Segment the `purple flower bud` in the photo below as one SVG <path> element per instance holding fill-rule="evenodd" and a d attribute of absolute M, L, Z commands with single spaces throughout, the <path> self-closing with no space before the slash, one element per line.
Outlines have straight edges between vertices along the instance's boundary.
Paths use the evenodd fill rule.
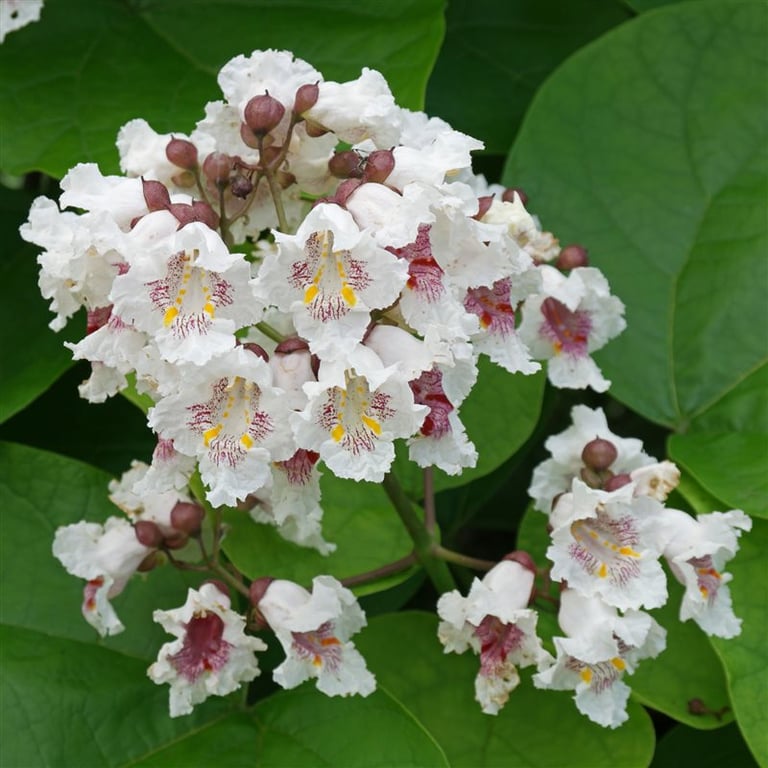
<path fill-rule="evenodd" d="M 275 354 L 290 354 L 294 352 L 303 352 L 309 350 L 309 345 L 305 340 L 299 337 L 290 337 L 280 342 L 275 349 Z"/>
<path fill-rule="evenodd" d="M 348 179 L 340 184 L 336 191 L 334 198 L 334 201 L 342 207 L 346 204 L 347 200 L 353 193 L 363 182 L 358 179 Z"/>
<path fill-rule="evenodd" d="M 163 544 L 164 548 L 171 550 L 175 550 L 183 548 L 188 543 L 188 537 L 185 533 L 177 532 L 165 537 Z"/>
<path fill-rule="evenodd" d="M 175 165 L 186 170 L 194 170 L 198 164 L 198 154 L 197 149 L 193 143 L 187 140 L 172 138 L 166 147 L 166 156 L 169 161 Z"/>
<path fill-rule="evenodd" d="M 582 460 L 586 466 L 598 472 L 609 468 L 617 458 L 618 454 L 616 447 L 609 441 L 597 437 L 585 446 L 581 455 Z"/>
<path fill-rule="evenodd" d="M 363 176 L 364 180 L 371 182 L 383 183 L 395 167 L 395 158 L 392 150 L 388 149 L 386 150 L 378 150 L 371 152 L 367 159 Z"/>
<path fill-rule="evenodd" d="M 224 153 L 214 152 L 207 156 L 203 164 L 203 171 L 205 175 L 210 181 L 219 186 L 224 186 L 228 183 L 233 164 L 233 158 Z"/>
<path fill-rule="evenodd" d="M 537 575 L 537 570 L 535 562 L 532 557 L 527 551 L 521 550 L 516 550 L 505 555 L 502 559 L 505 560 L 510 560 L 518 563 L 533 573 Z"/>
<path fill-rule="evenodd" d="M 362 178 L 363 172 L 361 166 L 362 158 L 355 150 L 348 150 L 335 153 L 330 159 L 328 163 L 329 170 L 333 176 L 340 179 L 355 178 Z"/>
<path fill-rule="evenodd" d="M 263 577 L 252 582 L 249 588 L 249 596 L 251 604 L 254 606 L 254 623 L 258 630 L 265 629 L 269 626 L 267 622 L 257 607 L 259 603 L 266 593 L 270 585 L 275 580 L 270 577 Z"/>
<path fill-rule="evenodd" d="M 246 123 L 240 123 L 240 135 L 243 142 L 249 147 L 256 150 L 259 146 L 259 139 Z"/>
<path fill-rule="evenodd" d="M 262 359 L 268 362 L 269 360 L 269 356 L 267 352 L 258 344 L 251 342 L 240 345 L 245 349 L 261 358 Z"/>
<path fill-rule="evenodd" d="M 585 267 L 589 265 L 588 252 L 582 245 L 572 244 L 563 248 L 560 253 L 555 264 L 556 267 L 561 270 L 570 270 L 579 267 Z"/>
<path fill-rule="evenodd" d="M 231 189 L 233 196 L 243 199 L 247 198 L 253 190 L 253 184 L 250 179 L 242 175 L 238 175 L 232 180 Z"/>
<path fill-rule="evenodd" d="M 244 121 L 256 136 L 264 136 L 278 126 L 285 113 L 285 108 L 282 103 L 267 93 L 251 98 L 246 105 L 244 111 Z"/>
<path fill-rule="evenodd" d="M 151 211 L 166 210 L 171 203 L 169 193 L 165 185 L 158 181 L 144 180 L 142 176 L 142 188 L 145 201 L 149 210 Z"/>
<path fill-rule="evenodd" d="M 199 504 L 180 501 L 175 504 L 172 510 L 170 518 L 172 527 L 178 531 L 186 534 L 193 535 L 199 531 L 206 512 Z"/>
<path fill-rule="evenodd" d="M 312 84 L 307 84 L 300 86 L 296 92 L 293 109 L 293 112 L 297 115 L 301 115 L 315 105 L 317 101 L 319 93 L 319 87 L 317 83 Z"/>
<path fill-rule="evenodd" d="M 144 546 L 151 548 L 157 548 L 163 543 L 163 535 L 157 524 L 151 521 L 143 520 L 139 520 L 134 524 L 134 529 L 137 540 Z"/>
<path fill-rule="evenodd" d="M 219 224 L 219 216 L 209 204 L 203 201 L 193 201 L 192 208 L 195 221 L 199 221 L 205 224 L 211 229 L 216 230 Z"/>
<path fill-rule="evenodd" d="M 505 190 L 502 196 L 502 202 L 514 202 L 514 196 L 517 195 L 520 199 L 523 206 L 527 206 L 528 200 L 527 194 L 519 187 L 513 187 Z"/>
<path fill-rule="evenodd" d="M 605 481 L 603 485 L 603 490 L 608 491 L 614 491 L 632 482 L 631 476 L 627 473 L 619 473 L 612 476 Z"/>

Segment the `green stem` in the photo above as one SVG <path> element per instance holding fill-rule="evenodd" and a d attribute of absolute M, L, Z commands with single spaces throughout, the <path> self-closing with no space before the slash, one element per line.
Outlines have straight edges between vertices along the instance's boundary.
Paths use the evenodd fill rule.
<path fill-rule="evenodd" d="M 284 341 L 285 337 L 270 325 L 265 322 L 259 322 L 254 325 L 261 333 L 277 343 Z"/>
<path fill-rule="evenodd" d="M 417 560 L 415 553 L 411 553 L 405 557 L 393 562 L 372 570 L 339 580 L 346 587 L 350 587 L 371 582 L 406 570 L 415 564 Z"/>
<path fill-rule="evenodd" d="M 424 524 L 427 530 L 430 534 L 434 533 L 436 526 L 436 516 L 434 486 L 434 478 L 432 466 L 424 468 L 423 473 L 424 503 Z"/>
<path fill-rule="evenodd" d="M 476 558 L 462 554 L 435 544 L 432 550 L 435 556 L 443 560 L 467 567 L 476 570 L 487 571 L 494 567 L 497 563 L 495 562 Z"/>
<path fill-rule="evenodd" d="M 452 591 L 456 586 L 452 575 L 446 563 L 442 560 L 435 557 L 434 551 L 437 546 L 432 534 L 428 532 L 424 524 L 414 510 L 411 502 L 405 493 L 394 475 L 390 473 L 384 477 L 383 487 L 414 543 L 414 550 L 417 558 L 424 568 L 437 591 L 441 593 Z"/>

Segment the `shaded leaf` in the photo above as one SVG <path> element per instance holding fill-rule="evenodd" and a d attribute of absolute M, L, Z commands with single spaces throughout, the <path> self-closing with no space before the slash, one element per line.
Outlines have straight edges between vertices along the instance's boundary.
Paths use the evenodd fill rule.
<path fill-rule="evenodd" d="M 220 0 L 213 9 L 208 0 L 132 0 L 47 0 L 41 21 L 10 36 L 0 50 L 1 98 L 4 105 L 0 127 L 3 136 L 1 168 L 19 174 L 36 168 L 58 177 L 77 162 L 96 161 L 105 173 L 117 170 L 117 155 L 114 144 L 118 128 L 130 119 L 143 116 L 158 132 L 189 131 L 203 115 L 205 102 L 220 98 L 215 74 L 228 59 L 261 48 L 288 49 L 308 61 L 332 81 L 356 78 L 363 66 L 382 70 L 401 105 L 420 109 L 428 77 L 443 35 L 442 0 L 392 0 L 385 4 L 362 4 L 346 0 L 274 2 L 267 0 Z"/>
<path fill-rule="evenodd" d="M 699 768 L 722 768 L 722 766 L 732 766 L 740 768 L 756 768 L 757 764 L 744 742 L 735 723 L 715 732 L 706 733 L 681 725 L 672 728 L 659 740 L 651 768 L 677 768 L 682 765 L 695 765 Z"/>

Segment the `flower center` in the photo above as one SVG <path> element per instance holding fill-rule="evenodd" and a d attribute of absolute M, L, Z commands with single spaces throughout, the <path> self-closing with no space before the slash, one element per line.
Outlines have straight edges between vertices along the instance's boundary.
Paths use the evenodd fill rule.
<path fill-rule="evenodd" d="M 549 297 L 542 302 L 541 311 L 545 320 L 541 327 L 541 334 L 552 341 L 556 354 L 563 352 L 574 357 L 579 357 L 587 355 L 587 344 L 592 325 L 591 319 L 588 313 L 584 311 L 572 311 L 555 298 Z"/>
<path fill-rule="evenodd" d="M 640 542 L 633 518 L 628 515 L 613 519 L 600 512 L 596 518 L 576 521 L 571 526 L 571 534 L 574 540 L 569 547 L 569 553 L 587 573 L 597 576 L 602 579 L 608 578 L 614 584 L 622 586 L 640 574 L 638 562 L 640 555 L 634 548 Z"/>
<path fill-rule="evenodd" d="M 715 602 L 721 582 L 721 575 L 714 567 L 711 555 L 706 555 L 702 557 L 689 559 L 688 562 L 695 570 L 697 578 L 697 582 L 700 593 L 706 599 L 710 605 Z"/>
<path fill-rule="evenodd" d="M 313 665 L 317 667 L 325 666 L 331 670 L 337 669 L 342 662 L 342 643 L 334 634 L 334 627 L 332 622 L 328 621 L 315 630 L 308 632 L 292 632 L 292 647 L 298 658 L 310 660 Z"/>
<path fill-rule="evenodd" d="M 478 317 L 483 328 L 500 335 L 505 336 L 513 333 L 515 328 L 515 311 L 510 302 L 511 283 L 508 278 L 495 282 L 491 288 L 486 287 L 474 288 L 468 290 L 464 303 L 465 309 Z"/>
<path fill-rule="evenodd" d="M 431 226 L 422 224 L 418 229 L 418 233 L 415 241 L 401 248 L 387 248 L 390 252 L 407 261 L 408 265 L 408 271 L 407 288 L 418 294 L 421 299 L 428 303 L 433 303 L 439 300 L 444 293 L 443 277 L 444 273 L 442 269 L 432 256 L 429 235 Z"/>
<path fill-rule="evenodd" d="M 590 664 L 569 656 L 565 664 L 566 668 L 578 673 L 581 679 L 594 693 L 598 694 L 610 688 L 621 676 L 626 667 L 624 660 L 618 656 L 606 661 Z"/>
<path fill-rule="evenodd" d="M 487 676 L 494 676 L 506 661 L 508 655 L 520 647 L 525 634 L 514 624 L 504 624 L 497 616 L 487 615 L 475 629 L 474 633 L 481 643 L 480 659 L 481 663 L 481 673 Z"/>
<path fill-rule="evenodd" d="M 223 640 L 224 622 L 216 613 L 198 613 L 184 626 L 186 630 L 183 645 L 179 652 L 169 657 L 169 661 L 179 673 L 192 683 L 206 672 L 214 672 L 222 668 L 229 659 L 231 644 Z"/>
<path fill-rule="evenodd" d="M 455 409 L 445 394 L 442 385 L 442 374 L 436 367 L 428 371 L 423 372 L 419 378 L 408 383 L 414 395 L 414 402 L 418 405 L 426 405 L 431 409 L 425 418 L 420 431 L 423 435 L 435 438 L 440 438 L 452 431 L 449 420 L 449 414 Z"/>

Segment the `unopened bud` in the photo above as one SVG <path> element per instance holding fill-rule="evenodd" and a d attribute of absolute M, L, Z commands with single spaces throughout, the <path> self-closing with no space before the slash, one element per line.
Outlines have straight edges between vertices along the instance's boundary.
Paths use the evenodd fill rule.
<path fill-rule="evenodd" d="M 194 170 L 198 164 L 198 154 L 196 146 L 188 140 L 172 138 L 166 147 L 166 156 L 169 161 L 175 165 L 186 170 Z"/>
<path fill-rule="evenodd" d="M 305 123 L 304 123 L 306 132 L 309 137 L 316 138 L 324 135 L 330 131 L 320 124 L 305 118 Z"/>
<path fill-rule="evenodd" d="M 253 190 L 253 184 L 250 179 L 242 175 L 237 175 L 232 181 L 230 188 L 233 196 L 243 199 L 247 198 Z"/>
<path fill-rule="evenodd" d="M 249 148 L 256 149 L 259 147 L 259 139 L 246 123 L 240 123 L 240 135 L 242 140 Z"/>
<path fill-rule="evenodd" d="M 191 205 L 184 203 L 172 203 L 168 208 L 169 212 L 177 219 L 180 228 L 196 220 L 194 210 Z"/>
<path fill-rule="evenodd" d="M 134 529 L 137 540 L 144 546 L 151 548 L 157 548 L 163 543 L 163 534 L 157 524 L 151 521 L 143 520 L 139 520 L 134 525 Z"/>
<path fill-rule="evenodd" d="M 246 105 L 244 111 L 244 119 L 246 123 L 256 136 L 264 136 L 278 126 L 285 113 L 285 108 L 282 103 L 267 93 L 251 98 Z"/>
<path fill-rule="evenodd" d="M 185 188 L 193 188 L 196 184 L 195 175 L 190 171 L 185 170 L 171 176 L 171 180 L 176 187 Z"/>
<path fill-rule="evenodd" d="M 219 216 L 209 204 L 203 201 L 193 201 L 192 206 L 194 220 L 204 223 L 211 229 L 216 230 L 219 223 Z"/>
<path fill-rule="evenodd" d="M 614 491 L 632 482 L 631 476 L 627 473 L 621 473 L 610 476 L 603 484 L 603 490 L 608 491 Z"/>
<path fill-rule="evenodd" d="M 296 352 L 304 352 L 309 350 L 309 345 L 305 340 L 299 337 L 290 337 L 280 342 L 275 349 L 275 354 L 290 354 Z"/>
<path fill-rule="evenodd" d="M 137 568 L 137 571 L 142 573 L 151 571 L 152 570 L 159 565 L 161 559 L 158 552 L 154 551 L 147 555 L 141 562 Z"/>
<path fill-rule="evenodd" d="M 576 244 L 571 244 L 562 249 L 556 261 L 555 266 L 561 270 L 570 270 L 579 267 L 585 267 L 589 265 L 588 252 L 583 246 Z"/>
<path fill-rule="evenodd" d="M 172 510 L 170 516 L 171 526 L 178 531 L 191 535 L 196 534 L 200 529 L 205 513 L 204 509 L 199 505 L 195 503 L 179 501 L 175 505 Z"/>
<path fill-rule="evenodd" d="M 618 454 L 617 450 L 614 444 L 607 440 L 596 438 L 586 444 L 581 455 L 582 460 L 586 466 L 598 472 L 609 468 L 617 458 Z"/>
<path fill-rule="evenodd" d="M 293 111 L 296 115 L 303 115 L 303 113 L 310 109 L 316 104 L 319 94 L 319 87 L 317 83 L 312 84 L 305 84 L 299 87 L 296 93 L 294 102 Z"/>
<path fill-rule="evenodd" d="M 363 182 L 358 179 L 348 179 L 341 183 L 337 189 L 333 200 L 340 206 L 344 206 L 349 198 L 360 186 Z"/>
<path fill-rule="evenodd" d="M 502 202 L 514 202 L 515 194 L 519 199 L 523 206 L 527 206 L 528 200 L 527 194 L 519 187 L 507 188 L 502 195 Z"/>
<path fill-rule="evenodd" d="M 165 537 L 163 544 L 164 548 L 171 550 L 175 550 L 183 548 L 188 543 L 188 537 L 185 533 L 177 532 Z"/>
<path fill-rule="evenodd" d="M 535 562 L 530 554 L 523 550 L 516 550 L 505 555 L 502 559 L 513 561 L 518 563 L 536 575 L 537 571 Z"/>
<path fill-rule="evenodd" d="M 338 152 L 333 155 L 328 162 L 328 166 L 331 174 L 335 177 L 340 179 L 357 178 L 362 178 L 363 173 L 361 165 L 362 158 L 355 150 L 347 150 L 346 151 Z"/>
<path fill-rule="evenodd" d="M 581 469 L 580 473 L 580 477 L 583 482 L 591 488 L 596 489 L 602 489 L 603 485 L 603 479 L 600 472 L 599 472 L 587 467 Z"/>
<path fill-rule="evenodd" d="M 378 150 L 371 152 L 367 159 L 363 176 L 366 181 L 372 182 L 383 183 L 391 173 L 395 166 L 395 158 L 392 150 L 388 149 L 384 150 Z"/>
<path fill-rule="evenodd" d="M 206 177 L 212 182 L 218 186 L 224 186 L 228 183 L 233 163 L 231 157 L 225 153 L 213 152 L 207 156 L 203 164 L 203 171 Z"/>
<path fill-rule="evenodd" d="M 251 342 L 240 345 L 245 349 L 263 359 L 268 362 L 269 360 L 269 356 L 267 352 L 258 344 Z"/>
<path fill-rule="evenodd" d="M 144 180 L 142 176 L 142 188 L 145 201 L 150 212 L 167 209 L 171 202 L 169 193 L 165 185 L 158 181 L 150 180 Z"/>
<path fill-rule="evenodd" d="M 472 217 L 479 221 L 487 213 L 491 206 L 493 202 L 493 196 L 483 196 L 478 198 L 478 212 Z"/>
<path fill-rule="evenodd" d="M 259 603 L 266 593 L 267 590 L 274 579 L 270 577 L 263 577 L 252 582 L 249 588 L 249 595 L 250 601 L 254 608 L 254 622 L 258 630 L 265 629 L 269 626 L 263 615 L 260 612 L 258 607 Z"/>

